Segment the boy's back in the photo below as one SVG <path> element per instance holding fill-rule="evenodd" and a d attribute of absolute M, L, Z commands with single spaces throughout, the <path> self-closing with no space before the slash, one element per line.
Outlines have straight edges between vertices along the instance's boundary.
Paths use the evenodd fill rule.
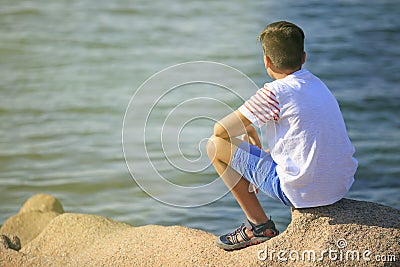
<path fill-rule="evenodd" d="M 239 111 L 256 125 L 261 126 L 269 116 L 273 118 L 267 125 L 266 135 L 272 158 L 278 164 L 276 169 L 281 181 L 281 186 L 286 195 L 293 205 L 298 208 L 327 205 L 335 202 L 342 198 L 352 185 L 358 162 L 353 158 L 354 150 L 347 135 L 345 125 L 337 102 L 325 84 L 306 69 L 302 69 L 281 79 L 268 83 L 240 107 Z"/>

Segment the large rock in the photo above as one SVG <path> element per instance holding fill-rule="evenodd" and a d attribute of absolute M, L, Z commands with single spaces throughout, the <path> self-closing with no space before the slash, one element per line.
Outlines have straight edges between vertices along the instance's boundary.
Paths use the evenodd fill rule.
<path fill-rule="evenodd" d="M 216 247 L 214 243 L 216 236 L 202 231 L 178 226 L 166 227 L 153 225 L 134 227 L 99 216 L 67 213 L 55 217 L 38 237 L 18 251 L 0 248 L 0 262 L 5 266 L 162 266 L 294 266 L 400 266 L 400 211 L 392 208 L 369 202 L 344 199 L 335 204 L 324 207 L 293 210 L 292 221 L 285 232 L 265 243 L 237 251 L 227 252 Z"/>
<path fill-rule="evenodd" d="M 33 196 L 24 203 L 19 212 L 20 214 L 23 213 L 35 211 L 42 212 L 55 212 L 60 214 L 65 212 L 60 201 L 56 198 L 50 195 L 46 194 L 38 194 Z"/>
<path fill-rule="evenodd" d="M 16 235 L 19 238 L 21 246 L 24 246 L 42 232 L 45 227 L 50 221 L 60 214 L 64 212 L 63 208 L 59 200 L 52 196 L 47 194 L 37 194 L 26 201 L 20 210 L 19 213 L 7 219 L 0 229 L 0 234 L 8 236 Z"/>

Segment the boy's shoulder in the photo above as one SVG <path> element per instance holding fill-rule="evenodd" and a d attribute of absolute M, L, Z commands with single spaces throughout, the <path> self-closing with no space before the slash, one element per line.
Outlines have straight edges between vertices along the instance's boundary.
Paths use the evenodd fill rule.
<path fill-rule="evenodd" d="M 264 88 L 266 88 L 274 94 L 278 98 L 283 99 L 287 97 L 291 98 L 295 96 L 298 97 L 302 97 L 306 96 L 311 98 L 316 97 L 321 93 L 324 94 L 329 90 L 323 82 L 316 76 L 306 69 L 301 69 L 281 79 L 277 79 L 270 82 L 264 84 Z M 305 93 L 299 93 L 303 91 Z"/>

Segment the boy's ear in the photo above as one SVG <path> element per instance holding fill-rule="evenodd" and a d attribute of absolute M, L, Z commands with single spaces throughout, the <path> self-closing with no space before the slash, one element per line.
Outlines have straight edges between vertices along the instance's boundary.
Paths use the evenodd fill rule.
<path fill-rule="evenodd" d="M 266 69 L 267 69 L 271 67 L 271 60 L 268 56 L 264 55 L 265 70 Z"/>
<path fill-rule="evenodd" d="M 306 52 L 303 52 L 302 64 L 304 64 L 306 60 Z"/>

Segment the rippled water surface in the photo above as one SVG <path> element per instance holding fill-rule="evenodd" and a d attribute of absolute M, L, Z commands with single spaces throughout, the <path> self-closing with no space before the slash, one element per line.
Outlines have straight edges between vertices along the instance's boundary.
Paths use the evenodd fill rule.
<path fill-rule="evenodd" d="M 243 220 L 243 213 L 229 194 L 214 202 L 197 208 L 179 208 L 156 201 L 141 190 L 131 177 L 124 160 L 121 137 L 125 111 L 132 96 L 146 79 L 164 68 L 187 61 L 214 61 L 232 66 L 247 75 L 259 86 L 268 80 L 262 62 L 262 51 L 255 38 L 267 23 L 283 19 L 298 23 L 306 32 L 307 68 L 324 80 L 338 99 L 360 164 L 354 184 L 347 197 L 381 203 L 400 209 L 400 203 L 400 59 L 400 22 L 398 18 L 399 1 L 288 1 L 182 1 L 139 1 L 34 1 L 6 0 L 1 2 L 0 15 L 0 223 L 16 212 L 26 199 L 36 193 L 49 193 L 59 198 L 67 211 L 98 214 L 137 225 L 153 223 L 167 225 L 178 224 L 220 233 L 235 226 Z M 171 141 L 177 134 L 172 126 L 181 127 L 187 118 L 210 114 L 219 115 L 207 102 L 194 104 L 168 119 L 167 115 L 179 104 L 192 97 L 224 97 L 224 92 L 211 86 L 198 84 L 171 93 L 160 101 L 151 114 L 146 137 L 146 147 L 155 167 L 163 177 L 178 185 L 190 187 L 204 185 L 216 180 L 216 176 L 212 168 L 205 166 L 204 139 L 211 133 L 212 121 L 200 119 L 187 124 L 182 131 L 180 142 L 183 154 L 188 157 L 185 162 L 177 150 L 164 150 L 159 141 L 161 124 L 167 120 L 169 132 L 164 133 Z M 290 211 L 278 203 L 260 195 L 263 205 L 282 231 L 290 221 Z M 147 156 L 135 149 L 143 144 L 141 139 L 129 143 L 136 170 L 142 170 L 142 179 L 157 182 L 151 171 L 147 172 Z M 169 199 L 182 206 L 191 199 L 198 199 L 206 203 L 211 196 L 223 195 L 224 187 L 217 184 L 209 189 L 209 194 L 169 194 Z M 140 97 L 137 110 L 145 112 L 145 103 L 154 102 L 160 96 L 150 92 Z M 205 169 L 200 173 L 185 172 L 197 158 Z M 181 169 L 175 168 L 165 160 L 165 154 L 182 164 Z M 142 129 L 143 125 L 133 117 L 129 122 L 131 129 Z M 227 97 L 228 106 L 235 107 L 241 102 Z M 213 74 L 210 69 L 204 69 L 205 73 Z"/>

